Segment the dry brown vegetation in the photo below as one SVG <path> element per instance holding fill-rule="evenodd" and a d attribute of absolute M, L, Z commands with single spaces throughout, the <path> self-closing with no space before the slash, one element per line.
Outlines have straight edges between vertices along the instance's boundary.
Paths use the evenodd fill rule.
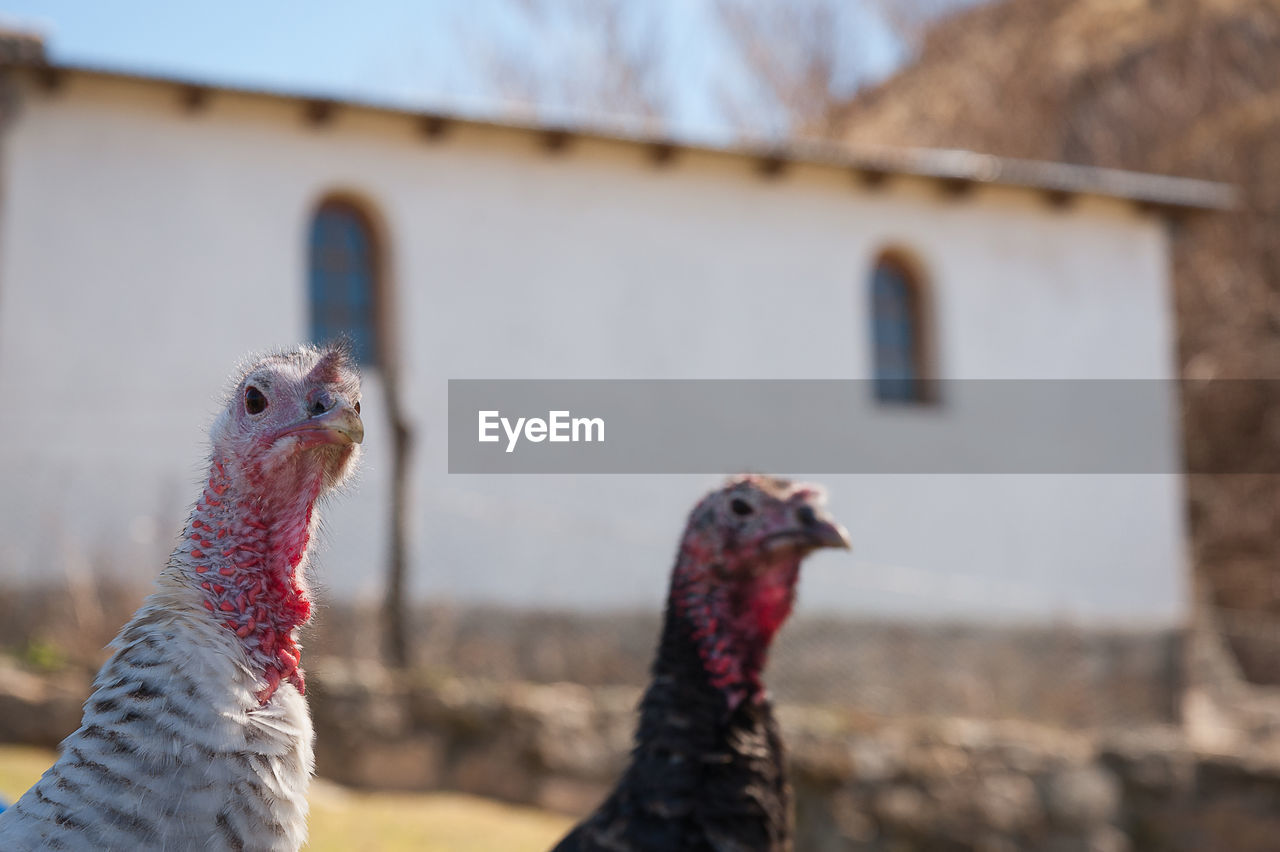
<path fill-rule="evenodd" d="M 1235 214 L 1192 216 L 1174 224 L 1174 273 L 1179 324 L 1179 357 L 1185 378 L 1280 378 L 1280 3 L 1270 0 L 1000 0 L 939 21 L 924 38 L 918 60 L 893 78 L 834 108 L 825 123 L 848 143 L 961 148 L 996 154 L 1230 181 L 1242 190 L 1242 204 Z M 1189 477 L 1189 508 L 1198 585 L 1217 608 L 1247 675 L 1256 682 L 1280 681 L 1280 475 L 1199 473 Z M 1258 385 L 1213 386 L 1195 382 L 1186 386 L 1185 450 L 1190 471 L 1280 471 L 1280 412 Z"/>
<path fill-rule="evenodd" d="M 19 582 L 0 585 L 0 655 L 11 656 L 35 672 L 51 672 L 69 669 L 95 672 L 110 654 L 107 646 L 151 589 L 149 583 L 131 582 L 87 571 L 80 579 L 55 582 Z"/>

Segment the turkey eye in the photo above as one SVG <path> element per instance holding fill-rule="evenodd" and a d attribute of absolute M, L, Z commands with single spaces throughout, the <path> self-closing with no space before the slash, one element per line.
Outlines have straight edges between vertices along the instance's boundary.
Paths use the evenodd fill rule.
<path fill-rule="evenodd" d="M 244 403 L 246 412 L 250 414 L 258 414 L 265 410 L 268 404 L 265 395 L 257 388 L 253 386 L 246 387 Z"/>
<path fill-rule="evenodd" d="M 360 414 L 361 410 L 360 402 L 356 401 L 354 405 L 354 410 L 356 414 Z"/>
<path fill-rule="evenodd" d="M 749 503 L 741 499 L 736 498 L 731 501 L 730 507 L 733 513 L 738 516 L 747 516 L 753 513 L 754 509 Z"/>

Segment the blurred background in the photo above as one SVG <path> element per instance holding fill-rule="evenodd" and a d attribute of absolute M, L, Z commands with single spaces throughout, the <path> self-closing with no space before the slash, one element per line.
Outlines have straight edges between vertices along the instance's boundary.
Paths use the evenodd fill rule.
<path fill-rule="evenodd" d="M 1170 474 L 829 476 L 833 511 L 852 531 L 855 554 L 814 558 L 768 672 L 792 753 L 800 849 L 1273 849 L 1280 828 L 1280 475 L 1280 415 L 1265 395 L 1211 380 L 1280 378 L 1280 7 L 1269 0 L 515 0 L 183 4 L 0 0 L 0 399 L 0 743 L 0 795 L 16 798 L 52 760 L 51 750 L 74 726 L 105 647 L 163 566 L 203 470 L 204 435 L 232 367 L 246 352 L 348 334 L 365 368 L 366 457 L 358 484 L 327 507 L 325 545 L 314 566 L 321 606 L 304 642 L 319 758 L 312 849 L 543 849 L 602 796 L 622 767 L 685 512 L 715 479 L 701 476 L 462 476 L 447 472 L 446 381 L 467 378 L 868 378 L 880 418 L 945 445 L 956 420 L 942 383 L 957 379 L 1136 379 L 1166 382 L 1180 393 L 1154 442 L 1170 449 Z"/>

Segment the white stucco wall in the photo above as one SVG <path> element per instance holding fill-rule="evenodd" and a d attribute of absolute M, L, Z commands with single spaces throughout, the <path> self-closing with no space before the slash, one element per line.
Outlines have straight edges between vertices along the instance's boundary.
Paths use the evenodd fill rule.
<path fill-rule="evenodd" d="M 306 338 L 305 236 L 310 212 L 323 194 L 340 189 L 365 197 L 384 224 L 407 380 L 405 395 L 420 436 L 415 475 L 414 590 L 435 597 L 565 607 L 656 606 L 685 512 L 709 482 L 705 477 L 471 477 L 446 474 L 445 401 L 449 378 L 852 378 L 869 373 L 865 280 L 873 256 L 889 245 L 908 248 L 931 279 L 938 371 L 943 378 L 1165 378 L 1173 375 L 1172 322 L 1164 229 L 1123 202 L 1090 197 L 1061 212 L 1016 189 L 988 188 L 960 201 L 942 199 L 928 182 L 900 178 L 872 193 L 838 170 L 800 166 L 776 181 L 761 179 L 747 160 L 693 153 L 660 170 L 638 148 L 589 140 L 551 156 L 526 132 L 461 127 L 437 142 L 425 140 L 410 119 L 344 109 L 328 127 L 306 126 L 296 103 L 219 94 L 205 112 L 183 113 L 172 88 L 73 75 L 56 93 L 29 92 L 4 142 L 0 231 L 0 401 L 0 576 L 79 570 L 108 561 L 146 576 L 156 571 L 200 475 L 203 434 L 230 366 L 246 352 Z M 1181 482 L 1170 476 L 845 476 L 828 478 L 834 510 L 854 532 L 855 556 L 818 556 L 802 590 L 802 607 L 819 611 L 1170 623 L 1185 612 Z M 383 566 L 387 456 L 376 375 L 366 396 L 367 458 L 359 488 L 329 511 L 330 545 L 318 565 L 321 582 L 338 594 L 377 594 Z"/>

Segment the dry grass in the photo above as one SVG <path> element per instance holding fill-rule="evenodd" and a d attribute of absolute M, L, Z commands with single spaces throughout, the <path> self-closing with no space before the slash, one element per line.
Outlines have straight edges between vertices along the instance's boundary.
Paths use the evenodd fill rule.
<path fill-rule="evenodd" d="M 356 793 L 322 782 L 313 789 L 309 850 L 316 852 L 390 852 L 397 849 L 424 852 L 494 852 L 498 850 L 544 850 L 550 848 L 568 829 L 573 822 L 567 817 L 458 794 Z"/>
<path fill-rule="evenodd" d="M 11 803 L 30 787 L 53 762 L 55 754 L 47 749 L 23 746 L 1 746 L 0 751 L 0 795 L 7 803 Z"/>
<path fill-rule="evenodd" d="M 311 842 L 306 848 L 315 852 L 388 852 L 411 849 L 415 852 L 496 852 L 510 850 L 546 850 L 571 827 L 571 818 L 527 808 L 510 806 L 478 798 L 453 794 L 389 794 L 353 792 L 319 780 L 312 789 Z M 38 748 L 6 746 L 0 748 L 0 795 L 11 802 L 26 790 L 55 759 L 54 752 Z"/>

